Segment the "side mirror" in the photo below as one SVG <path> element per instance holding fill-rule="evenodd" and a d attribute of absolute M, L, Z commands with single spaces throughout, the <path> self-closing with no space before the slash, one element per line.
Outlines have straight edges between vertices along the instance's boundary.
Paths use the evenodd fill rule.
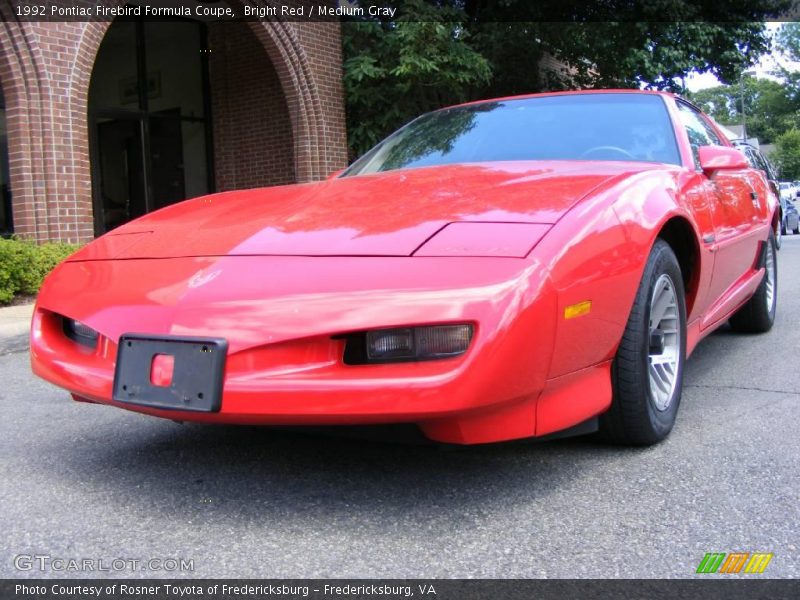
<path fill-rule="evenodd" d="M 702 170 L 708 175 L 717 170 L 736 170 L 748 168 L 748 163 L 743 153 L 739 150 L 735 148 L 723 146 L 702 146 L 698 148 L 699 161 Z"/>

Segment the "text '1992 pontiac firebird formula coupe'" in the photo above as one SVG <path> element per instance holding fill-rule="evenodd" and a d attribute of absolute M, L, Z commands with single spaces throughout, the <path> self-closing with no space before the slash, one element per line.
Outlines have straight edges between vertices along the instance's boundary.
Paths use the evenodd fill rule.
<path fill-rule="evenodd" d="M 727 321 L 738 331 L 765 332 L 775 318 L 777 201 L 763 173 L 753 169 L 707 117 L 681 98 L 658 92 L 610 90 L 543 94 L 476 102 L 427 113 L 394 133 L 339 174 L 323 182 L 212 194 L 173 205 L 125 224 L 82 248 L 50 273 L 40 292 L 32 323 L 31 356 L 34 373 L 72 393 L 74 398 L 181 421 L 274 425 L 415 424 L 433 441 L 468 444 L 592 431 L 623 444 L 651 444 L 666 438 L 676 420 L 686 359 L 702 338 Z"/>

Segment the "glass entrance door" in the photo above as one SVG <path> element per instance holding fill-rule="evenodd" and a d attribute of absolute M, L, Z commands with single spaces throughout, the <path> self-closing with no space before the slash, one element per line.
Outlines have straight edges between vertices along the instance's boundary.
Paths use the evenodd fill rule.
<path fill-rule="evenodd" d="M 205 23 L 177 18 L 158 22 L 138 18 L 133 20 L 119 19 L 111 24 L 99 49 L 90 86 L 89 103 L 96 235 L 100 235 L 136 217 L 185 199 L 208 193 L 214 189 L 213 170 L 211 166 L 208 80 Z"/>
<path fill-rule="evenodd" d="M 95 181 L 95 233 L 99 235 L 147 212 L 147 197 L 145 184 L 143 135 L 141 118 L 118 116 L 114 118 L 98 116 L 95 120 L 95 146 L 96 150 L 94 163 Z"/>
<path fill-rule="evenodd" d="M 174 118 L 176 112 L 179 117 L 179 110 L 166 111 L 165 118 L 152 117 L 149 122 L 150 132 L 150 150 L 152 162 L 153 209 L 161 208 L 186 198 L 185 187 L 184 146 L 180 119 Z"/>

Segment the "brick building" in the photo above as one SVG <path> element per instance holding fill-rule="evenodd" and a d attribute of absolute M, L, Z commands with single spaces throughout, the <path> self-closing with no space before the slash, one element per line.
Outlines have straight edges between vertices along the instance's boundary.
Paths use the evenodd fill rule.
<path fill-rule="evenodd" d="M 4 199 L 0 207 L 0 230 L 39 240 L 86 241 L 130 219 L 176 201 L 216 191 L 317 180 L 344 166 L 347 160 L 341 68 L 339 23 L 218 22 L 184 19 L 150 21 L 135 17 L 106 22 L 20 22 L 6 0 L 0 2 L 0 175 Z"/>

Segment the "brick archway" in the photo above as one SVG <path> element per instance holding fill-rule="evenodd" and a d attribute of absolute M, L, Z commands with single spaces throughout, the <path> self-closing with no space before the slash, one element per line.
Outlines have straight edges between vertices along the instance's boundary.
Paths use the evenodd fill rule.
<path fill-rule="evenodd" d="M 70 152 L 71 148 L 60 142 L 51 125 L 54 113 L 61 111 L 65 106 L 64 97 L 54 98 L 51 88 L 47 86 L 40 59 L 41 49 L 37 36 L 30 34 L 31 24 L 19 22 L 7 4 L 0 6 L 3 18 L 0 27 L 0 76 L 6 100 L 7 131 L 9 150 L 9 170 L 12 198 L 12 210 L 16 233 L 38 240 L 55 239 L 76 240 L 82 237 L 77 224 L 77 212 L 81 205 L 79 201 L 72 202 L 74 209 L 61 208 L 66 197 L 61 193 L 56 176 L 56 160 L 60 153 Z M 41 198 L 47 198 L 49 202 L 41 202 Z"/>
<path fill-rule="evenodd" d="M 310 69 L 309 62 L 295 31 L 289 24 L 269 22 L 249 22 L 250 27 L 266 51 L 275 68 L 288 105 L 294 138 L 295 150 L 295 171 L 298 182 L 313 181 L 324 177 L 330 172 L 324 156 L 325 123 L 323 118 L 318 89 Z"/>
<path fill-rule="evenodd" d="M 11 181 L 15 232 L 37 240 L 87 241 L 92 238 L 92 192 L 87 115 L 89 86 L 96 55 L 110 22 L 22 23 L 3 6 L 3 22 L 0 28 L 0 77 L 6 97 Z M 300 182 L 316 180 L 345 165 L 347 160 L 343 107 L 338 23 L 303 23 L 253 22 L 248 24 L 262 45 L 275 69 L 286 100 L 293 134 L 295 177 Z"/>

